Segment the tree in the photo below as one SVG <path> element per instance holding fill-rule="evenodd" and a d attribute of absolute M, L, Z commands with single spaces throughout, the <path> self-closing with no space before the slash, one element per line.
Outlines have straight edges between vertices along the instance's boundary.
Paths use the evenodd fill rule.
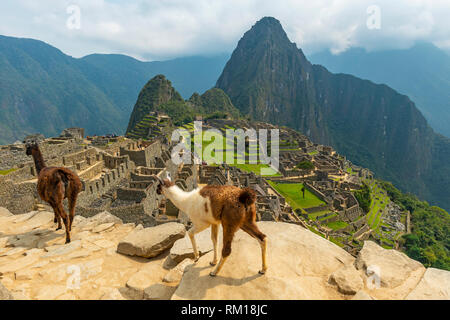
<path fill-rule="evenodd" d="M 370 209 L 371 199 L 370 190 L 367 184 L 363 183 L 363 185 L 361 189 L 354 192 L 354 195 L 363 211 L 366 213 L 368 213 Z"/>
<path fill-rule="evenodd" d="M 296 168 L 306 170 L 313 170 L 314 168 L 314 164 L 312 162 L 305 160 L 303 161 L 302 161 L 296 165 Z"/>

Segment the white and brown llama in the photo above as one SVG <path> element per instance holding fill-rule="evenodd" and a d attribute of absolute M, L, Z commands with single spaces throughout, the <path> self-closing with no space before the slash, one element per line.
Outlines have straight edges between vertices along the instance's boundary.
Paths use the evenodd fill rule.
<path fill-rule="evenodd" d="M 267 237 L 261 232 L 256 224 L 256 206 L 255 208 L 256 195 L 255 191 L 249 188 L 240 188 L 233 186 L 224 186 L 208 185 L 189 192 L 184 191 L 173 183 L 170 178 L 164 180 L 155 175 L 159 182 L 157 189 L 157 194 L 163 194 L 166 198 L 170 199 L 177 208 L 188 215 L 193 225 L 188 234 L 193 246 L 195 261 L 199 260 L 199 254 L 195 239 L 195 234 L 211 226 L 211 237 L 214 249 L 214 257 L 211 266 L 217 265 L 214 271 L 209 274 L 216 277 L 231 252 L 231 245 L 234 235 L 237 230 L 241 229 L 257 240 L 261 246 L 262 264 L 262 268 L 258 273 L 263 274 L 267 271 L 266 259 Z M 223 232 L 223 243 L 222 256 L 218 263 L 218 232 L 219 224 L 222 224 Z"/>

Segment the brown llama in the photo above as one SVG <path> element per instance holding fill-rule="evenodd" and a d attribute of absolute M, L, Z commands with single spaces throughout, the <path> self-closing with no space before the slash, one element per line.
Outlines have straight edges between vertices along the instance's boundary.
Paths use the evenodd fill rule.
<path fill-rule="evenodd" d="M 199 260 L 199 254 L 194 235 L 211 226 L 211 237 L 214 249 L 214 256 L 213 260 L 210 264 L 213 266 L 217 264 L 215 270 L 210 273 L 210 276 L 216 276 L 231 253 L 231 245 L 234 235 L 237 230 L 241 229 L 257 240 L 261 246 L 262 268 L 258 273 L 263 274 L 267 271 L 266 259 L 267 237 L 259 229 L 256 223 L 256 206 L 255 208 L 256 195 L 255 191 L 249 188 L 242 189 L 234 186 L 224 186 L 208 185 L 189 192 L 185 192 L 173 183 L 170 178 L 162 180 L 157 175 L 158 182 L 157 193 L 162 194 L 166 197 L 171 200 L 174 205 L 189 216 L 194 226 L 188 232 L 193 248 L 195 261 Z M 217 246 L 218 238 L 218 227 L 222 223 L 223 233 L 223 246 L 221 259 L 217 265 L 218 250 Z"/>
<path fill-rule="evenodd" d="M 61 221 L 61 217 L 64 222 L 66 233 L 66 243 L 71 242 L 70 233 L 75 213 L 75 207 L 78 194 L 82 189 L 82 184 L 78 176 L 69 169 L 62 167 L 48 167 L 46 166 L 41 152 L 37 143 L 35 142 L 26 142 L 26 154 L 33 157 L 38 177 L 37 190 L 40 198 L 50 204 L 54 211 L 55 217 L 54 222 L 59 224 L 56 230 L 62 229 Z M 69 214 L 68 216 L 64 210 L 63 203 L 64 198 L 68 199 Z"/>

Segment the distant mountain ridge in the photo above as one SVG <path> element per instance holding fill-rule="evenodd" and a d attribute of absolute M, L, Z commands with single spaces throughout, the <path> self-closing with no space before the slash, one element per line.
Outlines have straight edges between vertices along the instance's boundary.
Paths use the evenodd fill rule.
<path fill-rule="evenodd" d="M 240 40 L 216 85 L 227 93 L 236 107 L 244 114 L 249 114 L 253 119 L 292 127 L 306 134 L 316 143 L 332 145 L 340 153 L 345 155 L 354 163 L 371 169 L 378 175 L 402 188 L 449 210 L 450 206 L 450 164 L 447 157 L 450 151 L 450 140 L 433 132 L 420 112 L 408 97 L 399 93 L 385 85 L 381 85 L 346 74 L 333 74 L 320 65 L 312 65 L 294 43 L 290 42 L 279 21 L 269 16 L 257 22 Z"/>
<path fill-rule="evenodd" d="M 141 87 L 153 76 L 163 73 L 170 77 L 182 95 L 187 99 L 194 92 L 203 92 L 213 86 L 225 63 L 228 56 L 224 55 L 213 57 L 190 57 L 158 62 L 142 62 L 124 55 L 90 55 L 80 59 L 76 59 L 41 41 L 0 36 L 0 111 L 0 143 L 4 144 L 23 139 L 25 135 L 38 132 L 48 136 L 58 135 L 64 128 L 78 126 L 86 128 L 86 134 L 125 133 L 129 116 Z"/>
<path fill-rule="evenodd" d="M 417 43 L 412 48 L 401 50 L 392 50 L 369 52 L 361 48 L 353 48 L 334 56 L 328 50 L 314 54 L 309 57 L 312 62 L 323 65 L 332 72 L 351 74 L 361 78 L 388 85 L 401 93 L 406 94 L 413 100 L 435 131 L 436 131 L 450 138 L 450 55 L 430 43 Z"/>

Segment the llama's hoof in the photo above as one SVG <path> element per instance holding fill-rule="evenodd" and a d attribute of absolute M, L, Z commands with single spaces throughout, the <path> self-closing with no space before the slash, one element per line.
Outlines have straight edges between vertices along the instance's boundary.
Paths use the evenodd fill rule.
<path fill-rule="evenodd" d="M 258 271 L 259 274 L 264 275 L 266 272 L 266 270 L 262 270 Z"/>
<path fill-rule="evenodd" d="M 62 229 L 62 227 L 57 227 L 56 230 L 57 231 Z"/>
<path fill-rule="evenodd" d="M 216 262 L 210 262 L 211 267 L 212 266 L 214 266 L 218 263 Z"/>
<path fill-rule="evenodd" d="M 212 277 L 215 277 L 217 275 L 213 272 L 211 272 L 208 274 Z"/>
<path fill-rule="evenodd" d="M 67 244 L 71 242 L 70 239 L 68 240 L 67 241 L 66 239 L 65 244 Z"/>
<path fill-rule="evenodd" d="M 199 259 L 199 257 L 195 258 L 194 259 L 194 263 L 197 263 Z"/>

